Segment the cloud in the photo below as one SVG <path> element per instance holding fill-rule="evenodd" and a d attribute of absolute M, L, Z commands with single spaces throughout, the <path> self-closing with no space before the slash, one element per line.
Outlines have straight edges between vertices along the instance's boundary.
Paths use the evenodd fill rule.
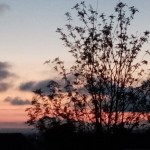
<path fill-rule="evenodd" d="M 50 80 L 44 80 L 37 82 L 33 81 L 25 82 L 27 83 L 22 83 L 19 87 L 20 90 L 23 91 L 31 91 L 41 88 L 45 88 L 48 84 Z"/>
<path fill-rule="evenodd" d="M 15 74 L 10 71 L 10 70 L 12 66 L 10 63 L 6 62 L 1 62 L 0 60 L 0 92 L 3 92 L 7 90 L 11 87 L 12 87 L 12 82 L 11 82 L 8 80 L 6 79 L 9 79 L 11 77 L 17 77 Z"/>
<path fill-rule="evenodd" d="M 12 75 L 8 70 L 4 70 L 0 69 L 0 80 L 10 77 Z"/>
<path fill-rule="evenodd" d="M 0 62 L 0 67 L 1 69 L 10 68 L 12 66 L 7 62 Z"/>
<path fill-rule="evenodd" d="M 0 14 L 6 13 L 5 12 L 10 10 L 10 6 L 7 4 L 1 3 L 0 6 Z"/>
<path fill-rule="evenodd" d="M 35 82 L 36 81 L 31 81 L 23 83 L 19 86 L 19 90 L 24 91 L 32 91 L 38 89 L 42 89 L 43 92 L 43 90 L 46 91 L 48 90 L 48 87 L 47 87 L 51 81 L 52 84 L 56 84 L 55 83 L 55 82 L 62 86 L 63 88 L 65 86 L 65 82 L 64 81 L 60 79 L 59 81 L 59 79 L 55 80 L 51 79 L 53 80 L 47 79 L 48 80 L 44 80 Z M 54 83 L 53 82 L 54 80 Z"/>
<path fill-rule="evenodd" d="M 0 83 L 0 92 L 4 92 L 7 91 L 11 86 L 12 88 L 12 85 L 8 83 L 2 83 L 4 82 Z"/>
<path fill-rule="evenodd" d="M 54 85 L 56 83 L 61 86 L 61 90 L 64 91 L 66 91 L 64 87 L 66 86 L 66 82 L 60 78 L 59 77 L 56 79 L 49 79 L 38 81 L 31 81 L 23 83 L 20 84 L 19 89 L 19 90 L 24 91 L 34 91 L 38 89 L 42 89 L 42 91 L 47 92 L 49 92 L 48 85 L 52 84 Z M 69 75 L 68 78 L 71 82 L 72 81 L 74 80 L 74 77 L 71 75 Z M 81 89 L 82 91 L 82 88 Z"/>
<path fill-rule="evenodd" d="M 15 98 L 9 97 L 7 97 L 3 100 L 6 102 L 8 102 L 12 105 L 29 105 L 32 103 L 30 101 L 26 99 L 26 100 L 23 99 L 19 97 L 13 97 Z"/>
<path fill-rule="evenodd" d="M 0 80 L 7 79 L 5 78 L 16 76 L 14 74 L 9 71 L 9 70 L 11 67 L 11 65 L 7 62 L 0 62 Z"/>
<path fill-rule="evenodd" d="M 63 80 L 59 77 L 55 78 L 49 79 L 47 79 L 39 81 L 31 81 L 23 83 L 20 84 L 19 89 L 19 90 L 24 91 L 32 91 L 37 89 L 41 89 L 39 88 L 46 90 L 46 89 L 48 85 L 51 81 L 55 81 L 56 82 L 63 87 L 65 86 L 65 81 Z M 73 81 L 74 79 L 73 75 L 68 75 L 68 80 Z"/>
<path fill-rule="evenodd" d="M 22 83 L 19 87 L 19 89 L 22 91 L 29 91 L 33 90 L 36 83 L 37 82 L 32 81 L 28 81 L 30 82 Z"/>

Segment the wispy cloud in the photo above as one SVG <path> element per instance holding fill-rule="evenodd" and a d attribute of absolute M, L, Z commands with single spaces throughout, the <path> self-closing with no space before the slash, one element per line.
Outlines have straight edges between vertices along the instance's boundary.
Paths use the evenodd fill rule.
<path fill-rule="evenodd" d="M 3 92 L 7 91 L 11 86 L 12 88 L 12 82 L 8 82 L 10 81 L 8 79 L 12 77 L 15 78 L 13 77 L 17 77 L 13 72 L 12 74 L 11 69 L 12 65 L 10 63 L 6 62 L 1 62 L 0 60 L 0 92 Z"/>
<path fill-rule="evenodd" d="M 6 68 L 10 68 L 12 66 L 7 62 L 0 62 L 0 67 L 1 69 Z"/>
<path fill-rule="evenodd" d="M 9 77 L 13 77 L 16 76 L 12 73 L 11 73 L 9 69 L 11 68 L 11 65 L 7 62 L 0 62 L 0 80 L 1 80 L 5 79 Z"/>
<path fill-rule="evenodd" d="M 9 5 L 4 3 L 0 3 L 0 14 L 6 13 L 5 12 L 10 10 L 10 6 Z"/>
<path fill-rule="evenodd" d="M 4 92 L 7 91 L 11 86 L 12 88 L 12 84 L 8 83 L 6 83 L 2 82 L 1 84 L 0 82 L 0 92 Z"/>
<path fill-rule="evenodd" d="M 13 97 L 15 98 L 11 97 L 8 97 L 3 100 L 6 102 L 8 102 L 12 105 L 30 105 L 31 103 L 29 100 L 25 99 L 25 100 L 19 97 Z"/>

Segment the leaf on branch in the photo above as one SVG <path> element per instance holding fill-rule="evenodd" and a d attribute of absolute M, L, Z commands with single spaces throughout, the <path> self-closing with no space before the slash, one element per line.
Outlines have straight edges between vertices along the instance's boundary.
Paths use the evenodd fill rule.
<path fill-rule="evenodd" d="M 67 27 L 69 31 L 70 29 L 71 31 L 72 27 L 70 24 L 66 24 L 66 28 Z"/>
<path fill-rule="evenodd" d="M 65 14 L 68 19 L 68 20 L 72 20 L 71 15 L 69 12 L 66 12 Z"/>
<path fill-rule="evenodd" d="M 79 4 L 78 3 L 71 9 L 79 9 Z"/>
<path fill-rule="evenodd" d="M 78 11 L 78 16 L 81 16 L 83 19 L 85 14 L 83 13 L 85 12 L 80 11 Z"/>
<path fill-rule="evenodd" d="M 55 71 L 58 71 L 58 69 L 56 65 L 54 68 Z"/>
<path fill-rule="evenodd" d="M 78 77 L 80 74 L 79 73 L 75 73 L 74 76 Z"/>
<path fill-rule="evenodd" d="M 67 107 L 65 105 L 64 110 L 64 112 L 67 113 Z"/>
<path fill-rule="evenodd" d="M 144 60 L 141 62 L 146 65 L 148 64 L 148 61 Z"/>
<path fill-rule="evenodd" d="M 120 1 L 117 5 L 117 7 L 122 8 L 126 6 L 126 4 L 121 2 Z"/>
<path fill-rule="evenodd" d="M 72 93 L 70 92 L 68 92 L 68 97 L 71 97 L 72 95 Z"/>
<path fill-rule="evenodd" d="M 42 93 L 43 93 L 41 89 L 38 89 L 32 92 L 36 93 L 34 94 L 42 95 Z"/>
<path fill-rule="evenodd" d="M 103 12 L 99 17 L 103 19 L 104 19 L 105 16 Z"/>
<path fill-rule="evenodd" d="M 85 2 L 83 1 L 81 1 L 81 5 L 85 8 L 86 8 Z"/>
<path fill-rule="evenodd" d="M 150 33 L 149 31 L 146 31 L 144 32 L 145 36 L 148 36 Z"/>
<path fill-rule="evenodd" d="M 139 39 L 143 42 L 146 42 L 147 40 L 147 38 L 146 37 L 142 37 Z"/>
<path fill-rule="evenodd" d="M 56 32 L 61 32 L 63 30 L 61 28 L 57 28 Z"/>
<path fill-rule="evenodd" d="M 114 19 L 116 17 L 113 15 L 108 16 L 112 19 Z"/>
<path fill-rule="evenodd" d="M 44 64 L 48 64 L 52 61 L 50 60 L 48 60 L 44 62 Z"/>
<path fill-rule="evenodd" d="M 129 8 L 133 15 L 137 12 L 139 12 L 138 9 L 137 9 L 133 6 Z"/>
<path fill-rule="evenodd" d="M 144 52 L 146 52 L 146 53 L 150 55 L 150 51 L 148 50 Z"/>
<path fill-rule="evenodd" d="M 76 102 L 78 100 L 74 97 L 72 97 L 71 101 L 74 102 Z"/>

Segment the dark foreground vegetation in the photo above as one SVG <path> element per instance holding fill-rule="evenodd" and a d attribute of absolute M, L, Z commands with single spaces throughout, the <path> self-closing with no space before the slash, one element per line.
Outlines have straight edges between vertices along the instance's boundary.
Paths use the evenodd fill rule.
<path fill-rule="evenodd" d="M 53 135 L 53 134 L 46 135 L 46 139 L 45 142 L 46 149 L 51 149 L 53 146 L 53 149 L 65 149 L 69 150 L 71 149 L 75 150 L 82 149 L 104 150 L 110 150 L 114 149 L 118 150 L 129 149 L 150 149 L 150 141 L 149 143 L 150 135 L 148 134 L 138 133 L 122 135 L 106 135 L 108 134 L 100 135 L 96 135 L 85 133 L 75 133 L 73 134 L 62 134 L 56 135 L 58 134 Z"/>
<path fill-rule="evenodd" d="M 116 149 L 114 150 L 135 149 L 150 149 L 150 145 L 149 138 L 150 140 L 150 135 L 147 131 L 147 133 L 137 133 L 127 134 L 121 135 L 123 134 L 113 135 L 104 134 L 102 135 L 97 135 L 90 133 L 76 133 L 70 132 L 66 133 L 66 130 L 58 129 L 54 129 L 42 134 L 30 134 L 25 136 L 25 135 L 17 133 L 6 133 L 0 134 L 0 145 L 2 150 L 58 150 L 62 149 L 69 150 L 81 150 L 79 149 L 85 150 L 89 149 L 96 150 L 109 150 Z"/>
<path fill-rule="evenodd" d="M 144 50 L 144 46 L 148 41 L 150 32 L 147 30 L 141 34 L 131 34 L 128 30 L 135 15 L 138 11 L 133 5 L 131 7 L 124 3 L 120 2 L 115 6 L 115 15 L 111 15 L 107 17 L 104 13 L 100 14 L 91 6 L 87 7 L 84 2 L 76 4 L 72 9 L 76 12 L 77 16 L 81 25 L 73 25 L 73 18 L 69 12 L 66 13 L 68 23 L 65 25 L 65 29 L 58 28 L 57 32 L 61 35 L 61 39 L 66 47 L 68 48 L 73 57 L 73 62 L 70 68 L 65 69 L 65 63 L 58 58 L 51 61 L 47 61 L 46 63 L 51 63 L 58 74 L 57 81 L 51 80 L 43 87 L 34 90 L 35 95 L 32 100 L 31 107 L 26 109 L 29 118 L 27 124 L 35 127 L 40 130 L 44 130 L 49 129 L 55 125 L 65 123 L 71 123 L 75 125 L 77 131 L 89 131 L 93 130 L 98 133 L 104 129 L 107 133 L 114 133 L 119 128 L 126 129 L 131 132 L 139 128 L 143 128 L 145 129 L 150 126 L 150 72 L 148 59 L 150 54 L 149 50 Z"/>
<path fill-rule="evenodd" d="M 107 17 L 104 13 L 100 14 L 92 6 L 88 7 L 85 5 L 85 1 L 77 4 L 72 8 L 76 13 L 77 18 L 81 24 L 74 25 L 73 18 L 69 12 L 66 13 L 67 19 L 67 24 L 65 25 L 65 29 L 57 28 L 57 32 L 59 33 L 64 44 L 69 50 L 68 52 L 72 54 L 74 62 L 70 68 L 65 69 L 65 63 L 58 58 L 51 60 L 45 62 L 54 65 L 54 69 L 58 72 L 59 76 L 56 81 L 51 80 L 43 87 L 34 90 L 35 95 L 32 100 L 32 106 L 26 110 L 28 113 L 29 118 L 27 124 L 36 127 L 42 134 L 41 143 L 45 149 L 99 149 L 105 150 L 106 149 L 144 148 L 150 148 L 150 134 L 149 130 L 150 126 L 150 70 L 148 65 L 149 63 L 148 59 L 150 54 L 149 50 L 144 50 L 144 45 L 148 42 L 150 32 L 146 30 L 146 31 L 138 35 L 135 31 L 132 35 L 130 30 L 128 30 L 133 20 L 135 15 L 139 11 L 133 5 L 131 7 L 124 3 L 120 2 L 115 6 L 115 15 L 111 15 Z"/>

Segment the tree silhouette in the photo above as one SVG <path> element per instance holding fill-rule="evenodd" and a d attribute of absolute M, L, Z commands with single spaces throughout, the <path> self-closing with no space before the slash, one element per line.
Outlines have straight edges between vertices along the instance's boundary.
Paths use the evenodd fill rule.
<path fill-rule="evenodd" d="M 113 133 L 126 130 L 131 131 L 134 129 L 145 125 L 149 119 L 150 103 L 150 89 L 148 77 L 148 71 L 145 66 L 149 63 L 144 59 L 146 55 L 150 55 L 149 51 L 145 51 L 145 53 L 141 60 L 137 59 L 143 53 L 143 45 L 148 42 L 149 35 L 149 31 L 146 31 L 138 35 L 130 34 L 129 30 L 128 30 L 135 15 L 138 11 L 134 6 L 130 7 L 124 3 L 120 2 L 115 7 L 115 15 L 111 15 L 106 17 L 104 13 L 100 14 L 90 6 L 88 9 L 83 1 L 79 5 L 78 3 L 71 9 L 77 13 L 77 17 L 81 24 L 79 25 L 73 25 L 73 20 L 71 15 L 68 11 L 66 14 L 68 24 L 65 25 L 66 29 L 57 28 L 57 32 L 61 35 L 61 39 L 69 50 L 75 60 L 73 65 L 69 69 L 65 69 L 64 62 L 57 58 L 51 61 L 46 61 L 46 62 L 55 64 L 54 69 L 59 72 L 62 82 L 51 81 L 48 83 L 47 90 L 39 89 L 34 91 L 35 95 L 33 98 L 31 107 L 27 109 L 29 120 L 26 122 L 30 125 L 34 125 L 38 128 L 52 128 L 49 122 L 61 125 L 69 122 L 75 126 L 77 131 L 90 131 L 94 130 L 97 133 L 104 131 L 111 133 Z M 41 121 L 45 123 L 40 125 Z M 148 81 L 141 82 L 146 79 Z M 52 122 L 50 121 L 55 118 Z"/>

